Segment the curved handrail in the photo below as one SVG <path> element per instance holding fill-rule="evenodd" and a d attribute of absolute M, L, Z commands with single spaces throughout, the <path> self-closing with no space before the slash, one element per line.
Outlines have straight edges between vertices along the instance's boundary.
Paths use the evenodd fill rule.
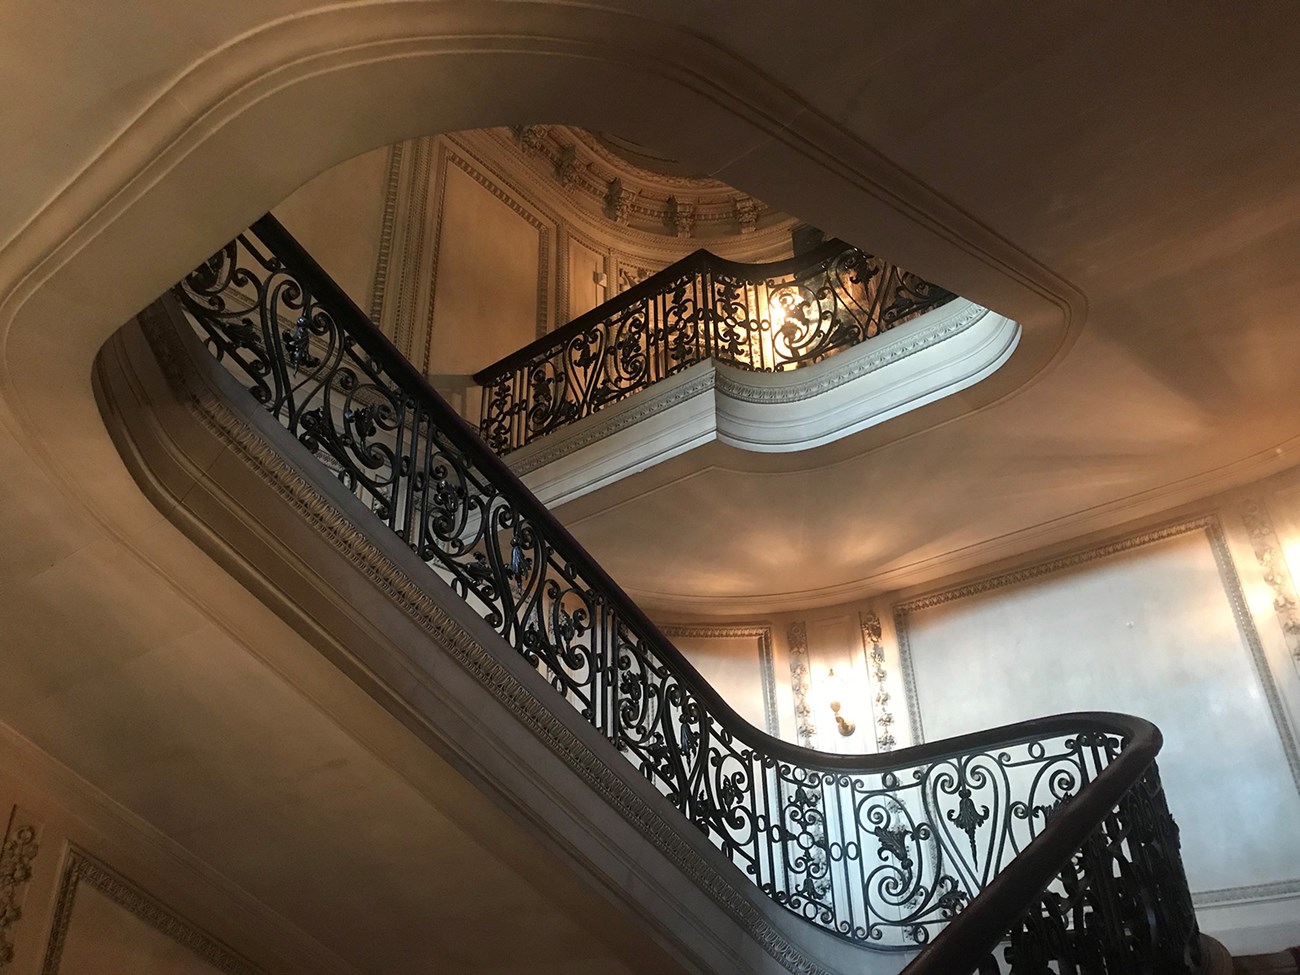
<path fill-rule="evenodd" d="M 1125 749 L 1051 819 L 1051 824 L 984 887 L 983 891 L 904 970 L 905 975 L 959 975 L 1002 971 L 994 953 L 1000 943 L 1009 943 L 1003 955 L 1009 971 L 1046 971 L 1050 960 L 1070 964 L 1059 971 L 1136 972 L 1194 972 L 1200 969 L 1201 951 L 1194 910 L 1178 852 L 1178 830 L 1167 810 L 1155 763 L 1163 738 L 1154 724 L 1131 716 L 1106 715 L 1129 727 Z M 1103 901 L 1106 886 L 1117 887 L 1112 868 L 1131 872 L 1128 912 Z M 1082 922 L 1085 906 L 1093 908 L 1087 922 Z M 1061 950 L 1068 945 L 1075 949 L 1069 956 Z"/>
<path fill-rule="evenodd" d="M 650 275 L 628 289 L 475 373 L 472 378 L 480 385 L 489 385 L 504 375 L 530 362 L 539 354 L 565 344 L 591 327 L 602 323 L 654 296 L 664 292 L 675 281 L 685 274 L 709 267 L 728 272 L 741 280 L 754 281 L 783 276 L 820 267 L 852 246 L 837 238 L 831 238 L 809 252 L 776 262 L 757 264 L 731 261 L 720 257 L 705 248 L 699 248 L 681 259 Z"/>
<path fill-rule="evenodd" d="M 209 348 L 301 443 L 321 459 L 634 764 L 694 824 L 779 904 L 841 937 L 873 947 L 907 949 L 923 944 L 973 900 L 1008 930 L 1004 875 L 1021 878 L 1021 912 L 1040 895 L 1039 875 L 1057 854 L 1065 904 L 1081 889 L 1086 896 L 1120 857 L 1138 884 L 1159 882 L 1187 892 L 1168 813 L 1156 804 L 1158 732 L 1144 720 L 1101 712 L 1059 715 L 881 755 L 839 756 L 816 752 L 772 737 L 744 721 L 273 218 L 266 216 L 179 284 L 174 292 Z M 1083 860 L 1055 823 L 1087 824 L 1108 834 L 1105 845 Z M 1107 935 L 1123 952 L 1151 926 L 1141 918 L 1128 917 Z M 1169 943 L 1195 928 L 1193 915 L 1174 912 Z M 965 924 L 933 941 L 936 951 L 967 936 Z M 1023 955 L 1033 952 L 1034 929 L 1019 938 Z"/>
<path fill-rule="evenodd" d="M 745 264 L 722 259 L 700 249 L 582 316 L 476 373 L 474 379 L 483 388 L 480 433 L 493 449 L 504 453 L 610 405 L 710 357 L 748 371 L 784 371 L 815 363 L 953 299 L 954 295 L 892 264 L 833 239 L 806 253 L 771 264 Z"/>

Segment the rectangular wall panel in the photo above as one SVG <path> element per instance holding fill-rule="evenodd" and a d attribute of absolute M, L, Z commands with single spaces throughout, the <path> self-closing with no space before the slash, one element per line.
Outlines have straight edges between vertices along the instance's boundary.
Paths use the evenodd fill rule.
<path fill-rule="evenodd" d="M 1171 808 L 1183 831 L 1185 862 L 1193 891 L 1204 892 L 1291 882 L 1300 877 L 1300 797 L 1297 793 L 1295 747 L 1216 522 L 1100 557 L 1063 560 L 1062 565 L 898 606 L 900 633 L 913 681 L 911 692 L 925 740 L 933 741 L 1018 720 L 1073 710 L 1108 710 L 1134 713 L 1156 722 L 1166 742 L 1159 761 Z"/>
<path fill-rule="evenodd" d="M 701 675 L 738 714 L 752 725 L 774 735 L 780 733 L 775 701 L 775 685 L 770 628 L 763 626 L 753 627 L 668 625 L 663 630 Z"/>
<path fill-rule="evenodd" d="M 443 169 L 442 208 L 438 221 L 437 262 L 432 294 L 432 328 L 426 372 L 433 375 L 472 373 L 520 348 L 537 337 L 543 282 L 543 228 L 471 175 L 451 157 Z"/>

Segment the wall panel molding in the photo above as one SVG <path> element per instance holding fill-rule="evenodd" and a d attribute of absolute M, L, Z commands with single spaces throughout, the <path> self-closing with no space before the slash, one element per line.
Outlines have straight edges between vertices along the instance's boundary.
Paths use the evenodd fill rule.
<path fill-rule="evenodd" d="M 487 166 L 450 140 L 445 138 L 440 141 L 435 181 L 439 191 L 433 220 L 433 254 L 426 285 L 429 295 L 425 326 L 426 339 L 421 360 L 425 374 L 432 372 L 433 364 L 429 361 L 435 317 L 437 271 L 442 248 L 448 166 L 455 166 L 535 229 L 538 235 L 537 300 L 535 338 L 545 335 L 550 322 L 550 261 L 551 239 L 555 226 L 554 218 L 543 219 L 520 199 L 522 195 Z"/>
<path fill-rule="evenodd" d="M 377 326 L 381 323 L 392 253 L 393 237 L 397 214 L 402 165 L 406 142 L 399 142 L 389 146 L 384 201 L 381 216 L 381 224 L 369 308 L 369 317 Z"/>
<path fill-rule="evenodd" d="M 55 908 L 54 919 L 41 975 L 58 975 L 73 919 L 77 893 L 82 886 L 98 891 L 124 910 L 183 947 L 224 975 L 265 975 L 264 971 L 194 923 L 182 917 L 107 866 L 76 846 L 69 846 Z"/>
<path fill-rule="evenodd" d="M 779 737 L 780 725 L 776 697 L 776 682 L 772 641 L 773 631 L 772 626 L 766 623 L 744 624 L 670 623 L 661 625 L 660 630 L 670 638 L 724 639 L 751 638 L 756 641 L 759 674 L 763 700 L 764 730 L 773 737 Z"/>
<path fill-rule="evenodd" d="M 1270 668 L 1218 516 L 1213 513 L 1198 515 L 1120 537 L 1114 540 L 954 586 L 935 590 L 896 603 L 893 610 L 902 673 L 915 743 L 926 741 L 909 634 L 909 619 L 916 613 L 1030 582 L 1061 572 L 1168 540 L 1196 534 L 1202 534 L 1210 548 L 1218 574 L 1238 634 L 1285 757 L 1293 787 L 1300 793 L 1300 749 L 1287 719 L 1280 691 Z M 1197 905 L 1233 903 L 1300 892 L 1300 879 L 1193 893 Z"/>

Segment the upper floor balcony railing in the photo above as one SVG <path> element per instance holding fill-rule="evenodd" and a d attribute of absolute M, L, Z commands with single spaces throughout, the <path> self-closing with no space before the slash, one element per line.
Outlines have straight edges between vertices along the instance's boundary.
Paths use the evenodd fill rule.
<path fill-rule="evenodd" d="M 474 375 L 483 389 L 480 434 L 492 449 L 504 454 L 564 425 L 583 418 L 709 357 L 745 370 L 785 371 L 813 364 L 952 300 L 956 296 L 890 263 L 834 239 L 805 254 L 775 264 L 739 264 L 700 249 L 607 302 Z"/>
<path fill-rule="evenodd" d="M 928 946 L 907 970 L 919 973 L 1086 971 L 1188 973 L 1197 970 L 1197 927 L 1172 821 L 1154 763 L 1160 732 L 1142 719 L 1102 713 L 1060 715 L 880 755 L 840 756 L 812 751 L 769 736 L 740 718 L 647 617 L 272 218 L 265 217 L 186 278 L 172 293 L 207 347 L 308 452 L 329 465 L 341 482 L 435 571 L 680 813 L 682 829 L 698 829 L 755 885 L 794 915 L 865 948 L 905 950 Z"/>

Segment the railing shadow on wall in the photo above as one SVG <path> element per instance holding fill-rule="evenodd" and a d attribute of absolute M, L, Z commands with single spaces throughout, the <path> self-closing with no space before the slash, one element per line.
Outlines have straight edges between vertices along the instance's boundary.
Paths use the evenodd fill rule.
<path fill-rule="evenodd" d="M 724 260 L 701 248 L 582 316 L 475 374 L 474 379 L 483 389 L 479 432 L 492 449 L 503 454 L 600 410 L 708 358 L 745 370 L 780 372 L 811 365 L 953 300 L 956 296 L 884 260 L 834 239 L 807 253 L 773 264 L 745 264 Z"/>
<path fill-rule="evenodd" d="M 906 970 L 925 973 L 990 972 L 1192 972 L 1199 965 L 1197 930 L 1175 828 L 1155 768 L 1160 732 L 1140 718 L 1103 712 L 1059 715 L 876 756 L 835 756 L 780 741 L 740 719 L 657 628 L 271 216 L 266 216 L 198 268 L 162 300 L 177 302 L 205 346 L 303 447 L 324 464 L 468 603 L 630 762 L 754 884 L 797 917 L 869 949 L 923 950 Z"/>

